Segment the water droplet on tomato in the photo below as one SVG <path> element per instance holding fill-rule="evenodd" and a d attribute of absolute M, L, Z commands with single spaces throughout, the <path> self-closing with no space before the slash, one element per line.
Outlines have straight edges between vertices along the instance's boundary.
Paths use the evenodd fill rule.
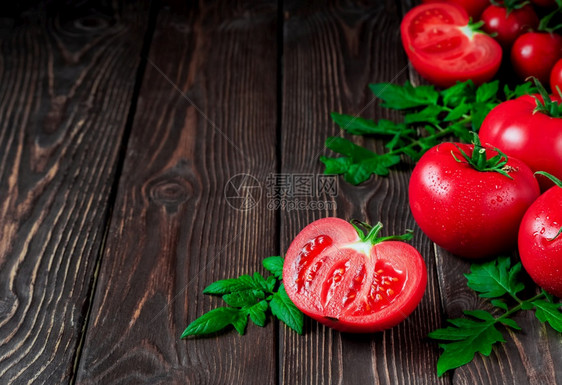
<path fill-rule="evenodd" d="M 542 227 L 540 231 L 540 234 L 544 234 L 546 230 L 545 227 Z"/>

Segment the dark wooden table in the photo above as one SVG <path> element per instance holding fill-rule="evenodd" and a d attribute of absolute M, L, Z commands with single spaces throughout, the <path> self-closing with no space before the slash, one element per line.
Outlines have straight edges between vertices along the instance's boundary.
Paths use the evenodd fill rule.
<path fill-rule="evenodd" d="M 516 318 L 525 332 L 506 335 L 506 343 L 495 348 L 489 358 L 477 357 L 473 363 L 438 378 L 435 370 L 440 348 L 426 335 L 466 309 L 481 306 L 481 300 L 466 288 L 464 276 L 470 265 L 433 245 L 415 224 L 407 206 L 407 185 L 411 167 L 401 167 L 354 188 L 337 178 L 337 191 L 315 191 L 304 199 L 322 203 L 296 209 L 271 207 L 271 180 L 280 176 L 317 178 L 324 172 L 318 156 L 328 153 L 323 144 L 328 136 L 341 134 L 328 115 L 335 111 L 371 118 L 396 118 L 375 103 L 367 87 L 370 82 L 421 83 L 408 64 L 400 43 L 399 23 L 412 1 L 277 1 L 264 0 L 169 3 L 60 1 L 14 3 L 0 15 L 0 384 L 552 384 L 562 383 L 562 346 L 560 336 L 525 313 Z M 201 292 L 212 281 L 262 270 L 262 258 L 283 254 L 292 239 L 309 221 L 328 216 L 384 222 L 387 233 L 416 229 L 413 245 L 423 253 L 430 277 L 422 303 L 406 321 L 389 331 L 368 335 L 342 335 L 306 318 L 303 337 L 271 319 L 264 329 L 251 324 L 242 338 L 233 330 L 206 338 L 185 340 L 179 338 L 187 323 L 223 302 Z M 239 174 L 249 175 L 262 196 L 245 207 L 228 192 L 229 181 L 240 181 Z M 382 150 L 382 140 L 355 138 L 370 149 Z"/>

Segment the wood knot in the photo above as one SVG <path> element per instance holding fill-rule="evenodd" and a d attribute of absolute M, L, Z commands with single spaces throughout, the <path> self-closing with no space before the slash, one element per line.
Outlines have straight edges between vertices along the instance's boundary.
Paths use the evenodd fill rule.
<path fill-rule="evenodd" d="M 162 176 L 151 181 L 148 186 L 148 192 L 150 200 L 160 205 L 164 206 L 169 213 L 172 213 L 177 211 L 180 205 L 187 201 L 192 194 L 192 186 L 184 178 L 177 176 L 170 177 L 168 176 Z"/>
<path fill-rule="evenodd" d="M 97 16 L 88 15 L 74 20 L 74 27 L 79 30 L 87 32 L 93 32 L 108 28 L 110 24 L 107 19 Z"/>

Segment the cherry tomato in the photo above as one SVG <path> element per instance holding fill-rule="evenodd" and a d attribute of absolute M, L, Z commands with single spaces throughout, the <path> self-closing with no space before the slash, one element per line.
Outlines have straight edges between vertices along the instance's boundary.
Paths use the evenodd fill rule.
<path fill-rule="evenodd" d="M 483 12 L 490 4 L 490 0 L 422 0 L 422 3 L 435 3 L 439 2 L 450 3 L 455 4 L 461 7 L 466 11 L 469 16 L 473 18 L 473 20 L 478 20 Z"/>
<path fill-rule="evenodd" d="M 509 10 L 503 6 L 489 5 L 482 14 L 481 20 L 484 21 L 483 30 L 490 34 L 497 34 L 493 37 L 504 47 L 510 47 L 519 35 L 537 27 L 539 23 L 539 19 L 532 6 L 527 5 L 519 9 Z"/>
<path fill-rule="evenodd" d="M 291 243 L 286 255 L 283 271 L 283 281 L 288 296 L 301 311 L 319 322 L 340 331 L 351 332 L 372 332 L 387 329 L 401 322 L 416 308 L 422 297 L 426 287 L 427 275 L 425 263 L 419 252 L 408 244 L 394 239 L 402 239 L 402 237 L 377 237 L 382 224 L 368 228 L 367 236 L 357 227 L 339 218 L 325 218 L 313 222 L 304 228 Z"/>
<path fill-rule="evenodd" d="M 559 92 L 562 92 L 562 59 L 559 59 L 554 66 L 551 71 L 550 76 L 550 84 L 551 90 L 553 94 L 558 96 L 562 96 Z M 557 85 L 560 91 L 557 90 Z"/>
<path fill-rule="evenodd" d="M 487 149 L 483 153 L 481 146 L 474 150 L 475 145 L 446 142 L 438 145 L 427 151 L 417 163 L 410 178 L 409 189 L 410 208 L 414 218 L 423 232 L 436 244 L 456 255 L 468 258 L 478 258 L 494 256 L 502 252 L 508 251 L 516 246 L 517 234 L 519 223 L 529 205 L 540 195 L 539 186 L 530 169 L 522 162 L 514 158 L 510 158 L 497 163 L 510 177 L 496 171 L 479 171 L 464 158 L 462 151 L 468 156 L 479 156 L 485 159 L 492 159 L 498 155 L 497 151 Z M 497 159 L 489 162 L 495 164 Z"/>
<path fill-rule="evenodd" d="M 490 80 L 496 73 L 501 63 L 502 51 L 501 46 L 492 38 L 485 34 L 473 31 L 472 27 L 468 25 L 469 19 L 465 11 L 456 5 L 443 3 L 425 4 L 412 8 L 404 17 L 401 24 L 401 33 L 403 46 L 414 68 L 425 78 L 434 84 L 443 87 L 449 87 L 457 82 L 471 79 L 477 84 Z"/>
<path fill-rule="evenodd" d="M 523 80 L 531 76 L 537 77 L 542 84 L 548 84 L 551 70 L 556 62 L 562 57 L 562 36 L 554 33 L 538 32 L 530 32 L 520 35 L 515 41 L 511 50 L 511 62 L 515 71 Z"/>
<path fill-rule="evenodd" d="M 562 187 L 554 186 L 541 195 L 529 208 L 522 219 L 518 237 L 518 246 L 522 264 L 531 277 L 537 284 L 548 292 L 558 297 L 562 297 L 562 236 L 559 232 L 562 225 Z"/>
<path fill-rule="evenodd" d="M 524 162 L 534 171 L 546 171 L 562 179 L 562 118 L 552 117 L 542 112 L 534 112 L 538 102 L 531 96 L 526 95 L 513 100 L 504 102 L 495 107 L 485 118 L 479 132 L 480 140 L 485 143 L 498 148 L 509 156 L 515 157 Z M 552 186 L 551 182 L 542 176 L 537 178 L 543 191 Z"/>

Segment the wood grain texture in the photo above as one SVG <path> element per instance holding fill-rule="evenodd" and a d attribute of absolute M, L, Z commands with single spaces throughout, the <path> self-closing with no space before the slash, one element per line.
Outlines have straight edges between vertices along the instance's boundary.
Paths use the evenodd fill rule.
<path fill-rule="evenodd" d="M 281 153 L 282 169 L 284 173 L 323 173 L 323 168 L 317 156 L 328 153 L 323 144 L 328 135 L 343 135 L 331 121 L 329 114 L 333 111 L 350 114 L 358 114 L 367 118 L 397 118 L 378 107 L 368 89 L 368 83 L 385 82 L 403 83 L 407 78 L 407 62 L 400 46 L 398 27 L 400 19 L 400 11 L 395 2 L 368 1 L 358 2 L 303 2 L 292 1 L 285 3 L 283 66 L 283 100 Z M 280 383 L 324 384 L 343 383 L 410 384 L 435 384 L 448 382 L 437 378 L 435 367 L 438 352 L 426 338 L 427 333 L 441 323 L 437 282 L 432 245 L 418 233 L 413 243 L 425 257 L 429 273 L 428 287 L 421 305 L 404 323 L 388 331 L 367 336 L 356 336 L 335 332 L 307 319 L 304 337 L 299 337 L 284 328 L 280 328 Z M 407 205 L 407 184 L 409 166 L 395 171 L 387 178 L 375 177 L 360 186 L 351 186 L 340 180 L 338 195 L 334 201 L 337 206 L 334 210 L 282 212 L 281 223 L 281 248 L 286 249 L 294 236 L 311 221 L 326 216 L 336 216 L 347 219 L 356 218 L 374 223 L 379 220 L 385 224 L 384 234 L 401 233 L 414 225 Z M 383 142 L 372 138 L 353 138 L 356 142 L 378 151 L 383 151 Z M 327 195 L 319 199 L 333 199 Z"/>
<path fill-rule="evenodd" d="M 64 384 L 72 381 L 73 367 L 84 325 L 95 268 L 103 239 L 111 189 L 116 171 L 119 151 L 131 101 L 148 10 L 132 9 L 123 4 L 93 3 L 83 2 L 75 5 L 52 2 L 35 6 L 27 2 L 5 13 L 0 23 L 0 197 L 0 369 L 0 383 L 5 384 Z"/>
<path fill-rule="evenodd" d="M 256 207 L 244 211 L 233 208 L 225 197 L 225 189 L 231 177 L 241 173 L 248 174 L 262 184 L 276 168 L 275 150 L 277 97 L 276 36 L 277 7 L 274 1 L 248 2 L 217 1 L 200 3 L 182 13 L 172 6 L 160 10 L 128 147 L 115 210 L 112 218 L 78 379 L 78 384 L 216 384 L 275 383 L 275 325 L 270 322 L 265 329 L 249 325 L 245 338 L 232 330 L 205 338 L 180 340 L 180 336 L 188 323 L 213 308 L 225 305 L 221 300 L 203 295 L 202 290 L 213 281 L 264 270 L 260 261 L 276 251 L 276 213 L 267 209 L 263 198 Z"/>

